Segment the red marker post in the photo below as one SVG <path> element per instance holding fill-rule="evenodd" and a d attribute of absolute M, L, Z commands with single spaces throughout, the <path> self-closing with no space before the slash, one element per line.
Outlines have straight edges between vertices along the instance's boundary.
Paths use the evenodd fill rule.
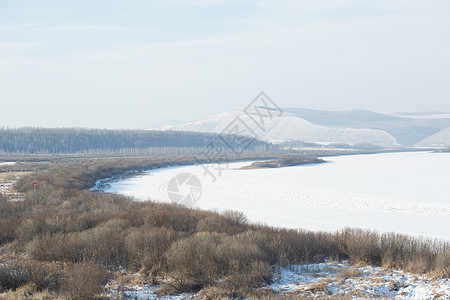
<path fill-rule="evenodd" d="M 37 191 L 37 182 L 33 182 L 34 191 Z"/>

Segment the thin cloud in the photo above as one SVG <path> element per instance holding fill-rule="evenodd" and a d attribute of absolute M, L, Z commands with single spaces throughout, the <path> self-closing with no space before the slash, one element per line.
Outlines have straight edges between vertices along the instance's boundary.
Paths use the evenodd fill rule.
<path fill-rule="evenodd" d="M 40 30 L 45 31 L 67 32 L 74 31 L 111 31 L 126 30 L 127 28 L 128 27 L 116 26 L 108 26 L 96 25 L 76 24 L 61 24 L 63 25 L 58 25 L 54 26 L 41 28 Z"/>
<path fill-rule="evenodd" d="M 38 23 L 26 23 L 22 24 L 6 24 L 0 25 L 0 31 L 15 31 L 30 28 L 39 25 Z"/>
<path fill-rule="evenodd" d="M 164 0 L 159 2 L 162 4 L 165 4 L 179 6 L 207 6 L 225 3 L 236 2 L 238 2 L 238 0 Z M 248 1 L 251 2 L 253 1 Z"/>
<path fill-rule="evenodd" d="M 6 55 L 19 56 L 17 55 L 33 52 L 39 52 L 44 50 L 45 43 L 43 42 L 38 41 L 36 42 L 24 42 L 26 43 L 12 42 L 0 43 L 0 54 L 5 55 Z"/>

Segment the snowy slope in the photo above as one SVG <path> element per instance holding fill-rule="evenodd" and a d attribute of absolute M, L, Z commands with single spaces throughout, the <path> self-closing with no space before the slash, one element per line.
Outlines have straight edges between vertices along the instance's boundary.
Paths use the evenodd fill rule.
<path fill-rule="evenodd" d="M 416 144 L 416 146 L 421 147 L 450 147 L 450 127 L 445 129 L 444 129 L 433 135 L 423 140 Z"/>
<path fill-rule="evenodd" d="M 258 138 L 269 141 L 277 141 L 296 140 L 315 143 L 330 143 L 363 144 L 368 143 L 388 147 L 397 145 L 396 139 L 385 131 L 370 129 L 362 129 L 335 127 L 316 125 L 292 114 L 286 114 L 280 117 L 265 118 L 263 129 L 259 128 L 251 118 L 241 112 L 234 111 L 217 115 L 206 119 L 180 124 L 167 126 L 162 129 L 166 130 L 187 131 L 218 133 L 222 132 L 238 117 L 246 124 L 250 127 L 252 131 Z M 247 135 L 252 135 L 249 131 Z"/>
<path fill-rule="evenodd" d="M 317 110 L 301 108 L 284 108 L 284 112 L 295 114 L 297 117 L 302 118 L 314 124 L 331 127 L 335 127 L 358 128 L 356 129 L 367 128 L 385 131 L 394 137 L 398 143 L 404 146 L 411 146 L 432 135 L 450 126 L 450 114 L 446 113 L 405 113 L 385 114 L 377 113 L 366 110 L 332 111 Z"/>

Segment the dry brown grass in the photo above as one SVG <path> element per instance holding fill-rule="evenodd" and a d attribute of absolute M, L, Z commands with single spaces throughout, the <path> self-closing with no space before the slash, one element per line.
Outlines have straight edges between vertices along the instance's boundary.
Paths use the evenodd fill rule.
<path fill-rule="evenodd" d="M 311 285 L 304 289 L 304 291 L 309 292 L 315 294 L 323 294 L 330 295 L 332 294 L 328 287 L 327 283 L 329 283 L 325 280 L 320 280 L 320 281 L 314 284 L 311 284 Z"/>
<path fill-rule="evenodd" d="M 439 275 L 445 276 L 446 277 L 450 277 L 450 251 L 446 251 L 448 252 L 444 252 L 437 254 L 436 259 L 436 273 Z"/>
<path fill-rule="evenodd" d="M 27 172 L 9 172 L 5 173 L 0 173 L 0 184 L 3 183 L 8 183 L 18 179 L 26 175 L 28 175 L 31 173 Z"/>
<path fill-rule="evenodd" d="M 341 270 L 336 274 L 336 278 L 342 279 L 345 280 L 351 278 L 356 278 L 364 276 L 364 273 L 357 269 L 351 268 L 346 268 Z"/>
<path fill-rule="evenodd" d="M 49 300 L 62 299 L 55 293 L 46 291 L 40 292 L 30 292 L 29 288 L 25 286 L 23 289 L 20 289 L 16 291 L 11 291 L 7 292 L 4 296 L 0 295 L 0 299 L 17 300 Z"/>

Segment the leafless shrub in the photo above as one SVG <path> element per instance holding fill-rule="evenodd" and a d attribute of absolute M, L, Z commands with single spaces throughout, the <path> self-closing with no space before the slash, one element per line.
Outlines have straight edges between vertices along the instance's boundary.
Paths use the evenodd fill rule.
<path fill-rule="evenodd" d="M 16 229 L 19 225 L 20 224 L 20 220 L 18 217 L 14 216 L 8 216 L 10 217 L 0 218 L 0 245 L 2 245 L 12 241 L 17 237 L 16 234 Z"/>
<path fill-rule="evenodd" d="M 16 230 L 16 237 L 17 235 L 19 241 L 26 242 L 30 241 L 35 237 L 41 235 L 42 231 L 42 228 L 40 222 L 41 221 L 36 218 L 29 218 L 31 219 L 26 219 L 21 222 L 19 226 Z"/>
<path fill-rule="evenodd" d="M 219 286 L 235 293 L 254 288 L 260 286 L 269 280 L 271 276 L 270 266 L 267 260 L 267 254 L 255 244 L 249 242 L 243 243 L 238 239 L 222 234 L 203 232 L 192 236 L 174 243 L 166 254 L 168 262 L 168 269 L 171 275 L 178 284 L 178 291 L 192 291 L 193 288 L 198 289 L 220 282 Z"/>
<path fill-rule="evenodd" d="M 7 204 L 7 199 L 4 195 L 0 193 L 0 208 L 1 208 Z"/>
<path fill-rule="evenodd" d="M 95 295 L 99 294 L 102 290 L 108 279 L 108 275 L 104 268 L 89 261 L 88 263 L 76 264 L 69 268 L 65 272 L 65 280 L 63 286 L 63 292 L 67 298 L 75 300 L 84 300 L 93 299 Z"/>
<path fill-rule="evenodd" d="M 270 266 L 268 262 L 260 261 L 254 260 L 256 261 L 251 262 L 250 266 L 234 273 L 230 276 L 228 276 L 222 281 L 217 284 L 218 287 L 228 291 L 229 295 L 230 295 L 234 298 L 240 298 L 248 296 L 252 291 L 265 285 L 270 282 L 272 275 Z"/>
<path fill-rule="evenodd" d="M 184 207 L 180 207 L 171 205 L 160 205 L 157 210 L 153 207 L 149 207 L 145 208 L 141 211 L 142 217 L 144 217 L 145 225 L 152 227 L 163 227 L 171 229 L 178 232 L 195 233 L 199 221 L 210 213 L 205 212 L 192 210 Z"/>
<path fill-rule="evenodd" d="M 33 291 L 37 291 L 50 290 L 54 291 L 59 289 L 62 282 L 62 273 L 56 268 L 52 268 L 46 265 L 35 263 L 28 263 L 26 264 L 22 264 L 6 265 L 0 266 L 0 291 L 15 290 L 21 287 L 28 285 L 28 287 L 33 287 Z"/>
<path fill-rule="evenodd" d="M 84 261 L 86 258 L 85 251 L 86 253 L 86 246 L 84 241 L 80 240 L 76 235 L 62 236 L 56 236 L 40 239 L 36 239 L 30 243 L 28 252 L 32 258 L 41 261 L 47 261 L 51 262 L 54 261 L 69 262 L 76 263 Z"/>
<path fill-rule="evenodd" d="M 139 269 L 145 273 L 149 272 L 155 275 L 165 269 L 167 264 L 166 261 L 165 253 L 169 248 L 173 242 L 177 239 L 178 235 L 175 231 L 165 228 L 155 228 L 144 227 L 132 230 L 125 238 L 125 247 L 127 255 L 127 265 L 132 269 Z"/>
<path fill-rule="evenodd" d="M 29 282 L 29 270 L 25 266 L 21 265 L 15 265 L 11 266 L 0 266 L 0 290 L 3 291 L 11 290 L 15 290 L 20 287 L 23 286 Z"/>
<path fill-rule="evenodd" d="M 435 241 L 427 239 L 421 239 L 409 237 L 398 234 L 386 234 L 381 236 L 381 249 L 383 254 L 382 261 L 383 267 L 390 268 L 399 268 L 416 273 L 423 273 L 433 271 L 437 266 L 437 259 L 439 254 L 448 251 L 449 247 L 448 243 Z"/>
<path fill-rule="evenodd" d="M 188 238 L 175 242 L 166 253 L 169 271 L 180 288 L 187 288 L 192 290 L 196 289 L 200 289 L 209 284 L 211 284 L 223 274 L 219 264 L 216 262 L 216 258 L 213 253 L 215 248 L 220 242 L 222 235 L 211 233 L 204 233 L 198 233 Z"/>
<path fill-rule="evenodd" d="M 380 237 L 377 233 L 370 231 L 365 231 L 358 229 L 345 229 L 337 236 L 338 244 L 341 251 L 347 255 L 353 263 L 358 263 L 373 264 L 377 265 L 381 264 L 382 256 L 380 245 Z"/>
<path fill-rule="evenodd" d="M 83 232 L 79 233 L 79 239 L 84 246 L 83 252 L 86 259 L 107 266 L 109 265 L 116 266 L 120 265 L 125 255 L 125 250 L 120 228 L 99 226 Z"/>
<path fill-rule="evenodd" d="M 245 216 L 243 212 L 229 210 L 222 212 L 222 216 L 226 218 L 228 220 L 234 225 L 244 225 L 248 224 L 248 220 L 246 216 Z"/>
<path fill-rule="evenodd" d="M 436 261 L 436 271 L 437 273 L 447 277 L 450 277 L 450 251 L 446 251 L 448 252 L 444 252 L 437 254 Z"/>

